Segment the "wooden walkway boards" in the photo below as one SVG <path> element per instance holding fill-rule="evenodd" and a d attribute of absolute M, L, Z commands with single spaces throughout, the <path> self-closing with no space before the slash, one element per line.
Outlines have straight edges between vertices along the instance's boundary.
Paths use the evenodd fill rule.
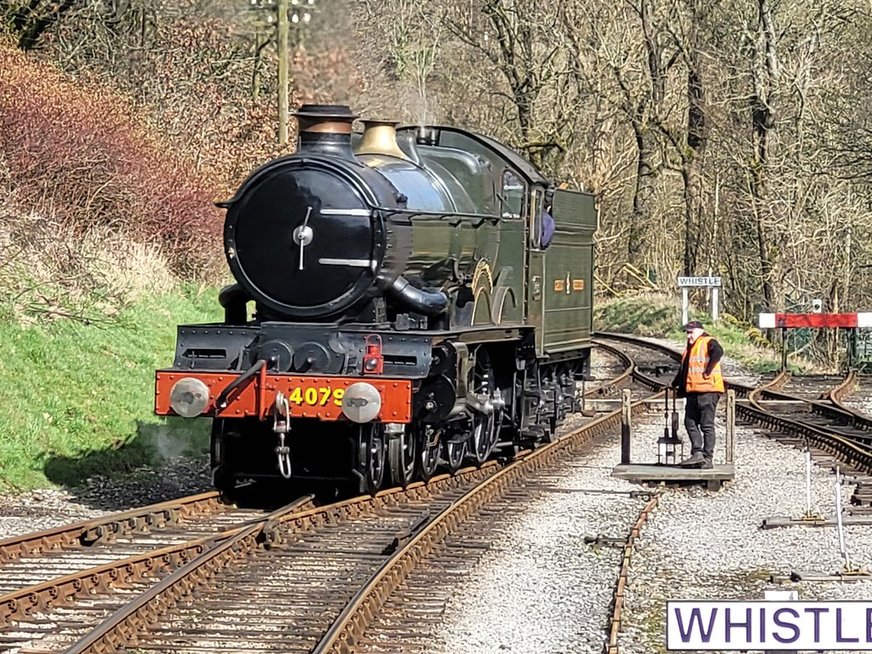
<path fill-rule="evenodd" d="M 612 476 L 634 482 L 654 484 L 705 484 L 709 490 L 720 490 L 723 483 L 735 480 L 735 468 L 733 464 L 716 464 L 712 469 L 684 468 L 677 466 L 653 464 L 620 464 L 613 469 Z"/>

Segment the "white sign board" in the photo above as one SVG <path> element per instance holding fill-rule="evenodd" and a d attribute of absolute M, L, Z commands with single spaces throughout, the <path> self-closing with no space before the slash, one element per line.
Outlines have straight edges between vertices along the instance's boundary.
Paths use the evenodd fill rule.
<path fill-rule="evenodd" d="M 721 287 L 721 277 L 714 277 L 701 276 L 697 277 L 678 277 L 678 287 L 682 288 L 687 287 Z"/>
<path fill-rule="evenodd" d="M 667 651 L 749 651 L 872 651 L 872 602 L 866 601 L 700 601 L 667 601 Z"/>
<path fill-rule="evenodd" d="M 688 323 L 689 295 L 689 288 L 711 288 L 710 296 L 712 305 L 711 314 L 713 322 L 717 322 L 719 318 L 719 289 L 722 284 L 722 278 L 711 276 L 688 276 L 686 277 L 677 277 L 677 286 L 682 289 L 682 324 Z"/>

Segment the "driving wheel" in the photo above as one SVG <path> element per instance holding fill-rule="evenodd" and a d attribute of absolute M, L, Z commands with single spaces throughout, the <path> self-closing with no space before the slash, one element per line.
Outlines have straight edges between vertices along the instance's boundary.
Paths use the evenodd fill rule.
<path fill-rule="evenodd" d="M 414 429 L 415 438 L 417 449 L 417 466 L 418 476 L 421 480 L 426 481 L 432 477 L 436 470 L 439 463 L 442 431 L 436 429 L 431 425 L 426 424 Z"/>
<path fill-rule="evenodd" d="M 444 454 L 444 458 L 450 472 L 454 473 L 460 468 L 467 453 L 468 439 L 461 442 L 452 442 L 449 440 L 445 442 Z"/>
<path fill-rule="evenodd" d="M 493 372 L 487 351 L 480 348 L 476 354 L 470 385 L 470 392 L 475 396 L 480 404 L 490 407 L 490 412 L 473 411 L 472 420 L 471 453 L 478 464 L 484 463 L 490 455 L 497 440 L 498 431 L 501 421 L 501 412 L 495 408 L 493 402 L 496 390 L 496 385 Z"/>
<path fill-rule="evenodd" d="M 363 476 L 364 492 L 371 494 L 377 492 L 381 486 L 384 477 L 386 457 L 384 436 L 380 425 L 369 424 L 361 426 L 361 430 L 359 446 L 360 450 L 360 471 Z"/>
<path fill-rule="evenodd" d="M 407 428 L 399 434 L 392 434 L 388 439 L 388 455 L 391 483 L 405 487 L 411 482 L 414 477 L 416 460 L 416 440 Z"/>

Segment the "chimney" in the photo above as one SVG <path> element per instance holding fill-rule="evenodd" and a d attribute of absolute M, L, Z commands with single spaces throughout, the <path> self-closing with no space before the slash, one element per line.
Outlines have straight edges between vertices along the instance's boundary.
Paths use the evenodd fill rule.
<path fill-rule="evenodd" d="M 397 140 L 396 127 L 400 122 L 394 121 L 370 119 L 361 121 L 365 127 L 362 138 L 355 151 L 356 155 L 369 154 L 381 154 L 407 160 L 410 158 L 400 149 Z"/>
<path fill-rule="evenodd" d="M 325 154 L 352 159 L 354 157 L 351 146 L 352 123 L 359 115 L 353 114 L 348 106 L 342 105 L 327 105 L 305 104 L 292 115 L 297 119 L 298 127 L 297 153 Z"/>

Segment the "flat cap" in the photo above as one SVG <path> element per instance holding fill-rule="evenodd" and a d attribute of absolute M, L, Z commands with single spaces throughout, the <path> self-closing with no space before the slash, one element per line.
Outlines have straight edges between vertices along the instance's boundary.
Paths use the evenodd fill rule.
<path fill-rule="evenodd" d="M 684 325 L 683 330 L 688 331 L 695 329 L 705 329 L 700 321 L 693 320 Z"/>

